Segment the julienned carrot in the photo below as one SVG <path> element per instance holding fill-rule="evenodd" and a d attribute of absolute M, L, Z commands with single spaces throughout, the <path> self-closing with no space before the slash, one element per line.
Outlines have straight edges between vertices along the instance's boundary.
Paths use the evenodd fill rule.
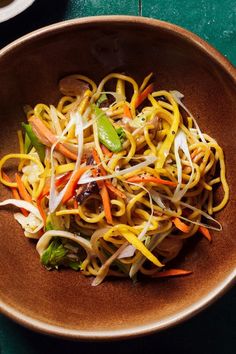
<path fill-rule="evenodd" d="M 103 203 L 105 215 L 106 219 L 108 224 L 112 224 L 113 223 L 111 211 L 110 200 L 107 188 L 103 180 L 101 184 L 101 185 L 100 193 Z M 102 181 L 99 181 L 99 185 L 100 183 Z"/>
<path fill-rule="evenodd" d="M 21 198 L 17 190 L 18 189 L 14 187 L 10 187 L 13 195 L 14 199 L 21 200 Z M 9 182 L 11 182 L 11 181 L 7 174 L 5 174 L 2 170 L 2 174 L 5 180 Z M 22 208 L 20 208 L 21 211 L 24 216 L 28 216 L 29 212 L 26 210 Z"/>
<path fill-rule="evenodd" d="M 60 152 L 65 156 L 71 159 L 76 161 L 77 159 L 77 155 L 72 152 L 65 147 L 62 143 L 58 143 L 55 148 L 56 150 Z"/>
<path fill-rule="evenodd" d="M 210 242 L 212 241 L 212 239 L 211 235 L 209 231 L 206 227 L 202 226 L 199 226 L 199 229 L 198 229 L 201 234 Z"/>
<path fill-rule="evenodd" d="M 65 193 L 63 198 L 62 201 L 63 204 L 67 202 L 67 201 L 73 197 L 74 193 L 75 190 L 78 182 L 83 173 L 87 171 L 87 170 L 92 168 L 92 166 L 88 165 L 87 166 L 81 167 L 78 169 L 72 177 L 68 186 Z"/>
<path fill-rule="evenodd" d="M 192 271 L 185 270 L 179 269 L 171 269 L 167 270 L 158 272 L 157 273 L 152 275 L 152 278 L 156 278 L 169 277 L 176 276 L 187 275 L 192 273 Z"/>
<path fill-rule="evenodd" d="M 106 219 L 108 224 L 113 224 L 111 209 L 109 194 L 105 182 L 105 181 L 100 180 L 102 181 L 97 181 L 97 183 L 102 200 L 105 214 Z M 104 172 L 106 175 L 106 172 L 102 166 L 100 168 L 99 166 L 100 173 L 94 169 L 92 171 L 93 175 L 96 176 L 100 174 L 104 175 Z M 93 149 L 93 155 L 94 161 L 98 164 L 100 164 L 100 160 L 98 155 L 95 149 Z"/>
<path fill-rule="evenodd" d="M 125 103 L 123 107 L 123 117 L 132 118 L 132 116 L 129 108 L 127 104 Z"/>
<path fill-rule="evenodd" d="M 113 186 L 111 182 L 106 180 L 105 183 L 108 189 L 117 196 L 123 199 L 126 199 L 126 195 L 115 187 L 116 186 Z"/>
<path fill-rule="evenodd" d="M 38 198 L 36 202 L 37 206 L 37 207 L 42 218 L 44 222 L 44 225 L 46 225 L 46 219 L 47 217 L 45 212 L 42 206 L 42 199 L 40 199 Z"/>
<path fill-rule="evenodd" d="M 103 154 L 109 158 L 111 158 L 113 154 L 107 147 L 102 144 L 101 145 L 102 152 L 105 153 Z"/>
<path fill-rule="evenodd" d="M 101 164 L 101 162 L 98 154 L 96 150 L 94 148 L 92 154 L 93 154 L 93 158 L 97 165 L 99 165 L 98 169 L 102 176 L 105 176 L 106 175 L 106 171 L 105 170 Z"/>
<path fill-rule="evenodd" d="M 176 217 L 172 219 L 173 222 L 176 227 L 176 228 L 185 233 L 188 233 L 190 230 L 190 226 L 187 225 L 183 222 L 177 217 Z"/>
<path fill-rule="evenodd" d="M 29 121 L 32 127 L 34 133 L 40 141 L 42 143 L 47 146 L 51 147 L 57 140 L 57 138 L 45 125 L 40 119 L 34 116 L 29 119 Z M 72 152 L 63 145 L 64 144 L 60 142 L 59 141 L 55 147 L 56 150 L 60 152 L 65 156 L 73 160 L 77 160 L 77 155 Z"/>
<path fill-rule="evenodd" d="M 167 180 L 165 180 L 160 178 L 149 176 L 144 177 L 146 176 L 141 177 L 139 176 L 135 176 L 127 179 L 127 182 L 139 183 L 142 182 L 146 183 L 151 182 L 153 183 L 167 185 L 171 186 L 175 186 L 178 185 L 174 182 Z"/>
<path fill-rule="evenodd" d="M 57 179 L 56 178 L 55 185 L 57 187 L 58 187 L 62 185 L 68 181 L 72 173 L 73 172 L 69 172 L 64 175 Z M 42 199 L 44 197 L 49 194 L 50 188 L 50 183 L 46 183 L 38 199 Z"/>
<path fill-rule="evenodd" d="M 152 83 L 150 84 L 139 94 L 135 103 L 135 107 L 137 108 L 147 97 L 149 94 L 153 92 L 154 86 Z"/>
<path fill-rule="evenodd" d="M 17 185 L 19 192 L 20 195 L 22 199 L 30 203 L 32 203 L 32 199 L 28 192 L 27 191 L 19 175 L 16 172 L 15 176 Z"/>

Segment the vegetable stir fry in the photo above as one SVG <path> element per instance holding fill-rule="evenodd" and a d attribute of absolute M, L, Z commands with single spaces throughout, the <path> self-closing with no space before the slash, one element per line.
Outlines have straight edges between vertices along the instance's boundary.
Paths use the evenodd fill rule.
<path fill-rule="evenodd" d="M 38 240 L 36 247 L 42 264 L 48 269 L 61 269 L 67 267 L 93 277 L 92 285 L 98 285 L 108 276 L 129 277 L 135 280 L 138 274 L 155 278 L 191 274 L 191 270 L 168 268 L 169 261 L 176 257 L 190 237 L 199 237 L 200 233 L 210 242 L 212 238 L 209 230 L 221 231 L 222 227 L 212 216 L 225 206 L 229 197 L 229 190 L 225 175 L 225 165 L 223 151 L 215 140 L 201 131 L 197 121 L 182 102 L 183 96 L 180 92 L 158 89 L 158 82 L 154 84 L 152 73 L 146 77 L 140 85 L 130 76 L 111 72 L 97 85 L 89 78 L 82 75 L 72 75 L 60 80 L 59 87 L 62 96 L 56 106 L 40 103 L 33 107 L 24 106 L 27 121 L 18 132 L 20 152 L 4 155 L 0 161 L 0 182 L 12 190 L 12 198 L 0 202 L 1 207 L 11 204 L 20 210 L 13 215 L 21 226 L 26 237 Z M 7 162 L 12 159 L 19 160 L 17 172 L 13 176 L 8 173 Z M 214 201 L 214 189 L 216 185 L 221 186 L 223 198 L 217 205 Z"/>

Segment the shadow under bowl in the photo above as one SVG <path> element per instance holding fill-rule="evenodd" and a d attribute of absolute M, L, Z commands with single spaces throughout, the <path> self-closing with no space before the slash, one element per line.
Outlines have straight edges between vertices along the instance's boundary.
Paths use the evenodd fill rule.
<path fill-rule="evenodd" d="M 178 261 L 178 266 L 193 270 L 193 274 L 182 278 L 139 282 L 135 285 L 129 280 L 119 280 L 109 279 L 97 287 L 91 287 L 91 279 L 72 271 L 48 272 L 40 265 L 34 242 L 23 237 L 23 232 L 14 219 L 11 210 L 1 210 L 0 227 L 1 232 L 0 303 L 3 313 L 25 326 L 44 333 L 71 338 L 92 340 L 125 338 L 144 334 L 167 328 L 188 318 L 207 306 L 233 284 L 235 277 L 236 243 L 234 222 L 236 186 L 235 182 L 236 162 L 236 141 L 235 137 L 236 125 L 236 72 L 232 65 L 220 54 L 197 36 L 177 26 L 156 20 L 124 16 L 108 16 L 78 19 L 60 23 L 36 31 L 14 42 L 0 51 L 0 130 L 1 156 L 8 153 L 18 151 L 16 131 L 25 119 L 22 107 L 26 104 L 34 105 L 39 102 L 55 103 L 59 97 L 58 82 L 63 76 L 73 73 L 85 74 L 98 82 L 102 77 L 111 72 L 125 72 L 139 81 L 152 70 L 156 76 L 156 85 L 161 89 L 171 90 L 176 89 L 185 94 L 185 103 L 197 118 L 201 128 L 217 140 L 225 152 L 227 173 L 231 194 L 229 204 L 216 216 L 223 226 L 223 232 L 213 232 L 213 243 L 209 245 L 205 239 L 199 239 Z M 0 190 L 1 200 L 9 198 L 10 192 L 1 185 Z"/>

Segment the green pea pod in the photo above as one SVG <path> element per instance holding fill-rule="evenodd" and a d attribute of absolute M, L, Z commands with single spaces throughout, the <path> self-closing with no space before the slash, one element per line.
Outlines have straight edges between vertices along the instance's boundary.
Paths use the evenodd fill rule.
<path fill-rule="evenodd" d="M 111 151 L 113 152 L 117 152 L 121 151 L 122 147 L 121 141 L 114 127 L 105 113 L 99 108 L 95 105 L 93 105 L 93 109 L 95 114 L 97 118 L 97 123 L 98 131 L 99 141 Z"/>
<path fill-rule="evenodd" d="M 45 146 L 42 144 L 34 133 L 31 126 L 28 124 L 22 123 L 22 125 L 32 144 L 35 148 L 37 152 L 42 163 L 44 162 L 45 154 Z"/>

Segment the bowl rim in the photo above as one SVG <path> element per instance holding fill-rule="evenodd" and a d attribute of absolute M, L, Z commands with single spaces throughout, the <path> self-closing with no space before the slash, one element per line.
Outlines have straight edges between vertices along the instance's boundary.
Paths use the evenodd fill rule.
<path fill-rule="evenodd" d="M 145 325 L 136 325 L 127 328 L 115 330 L 82 330 L 72 329 L 46 323 L 42 321 L 31 317 L 17 310 L 0 299 L 0 309 L 3 314 L 18 323 L 32 330 L 45 334 L 71 339 L 96 341 L 105 340 L 115 340 L 132 338 L 149 334 L 166 329 L 187 320 L 206 308 L 220 297 L 236 283 L 236 266 L 227 276 L 224 280 L 199 300 L 174 315 L 168 316 L 161 320 L 152 322 Z M 17 39 L 4 47 L 0 51 L 0 60 L 6 55 L 20 45 L 29 43 L 38 38 L 48 36 L 53 32 L 54 34 L 62 32 L 66 28 L 73 28 L 74 26 L 93 25 L 104 23 L 109 21 L 115 23 L 132 23 L 154 28 L 160 28 L 172 33 L 175 32 L 185 41 L 191 43 L 207 55 L 226 72 L 236 85 L 236 68 L 218 50 L 194 33 L 181 27 L 171 23 L 151 18 L 125 15 L 106 15 L 102 16 L 93 16 L 61 21 L 35 30 Z"/>

